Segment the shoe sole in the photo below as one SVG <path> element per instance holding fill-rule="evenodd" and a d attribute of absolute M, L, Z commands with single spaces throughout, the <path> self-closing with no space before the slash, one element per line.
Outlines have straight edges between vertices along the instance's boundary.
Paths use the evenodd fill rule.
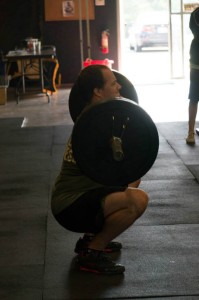
<path fill-rule="evenodd" d="M 100 274 L 105 275 L 114 275 L 123 274 L 125 270 L 125 267 L 124 269 L 119 271 L 119 270 L 116 272 L 111 272 L 111 271 L 109 272 L 105 271 L 107 272 L 100 271 L 93 269 L 89 269 L 85 267 L 80 267 L 80 271 L 82 271 L 92 273 L 102 275 Z"/>
<path fill-rule="evenodd" d="M 119 252 L 120 252 L 122 248 L 118 249 L 113 249 L 115 250 L 112 249 L 108 249 L 108 248 L 103 251 L 108 254 Z M 73 251 L 77 254 L 80 254 L 81 252 L 82 251 L 75 250 Z"/>
<path fill-rule="evenodd" d="M 112 253 L 118 252 L 121 251 L 122 247 L 123 246 L 116 248 L 106 248 L 105 247 L 104 252 L 109 254 Z M 83 249 L 79 250 L 76 248 L 75 247 L 74 251 L 76 254 L 80 254 Z"/>
<path fill-rule="evenodd" d="M 194 145 L 195 143 L 195 141 L 191 142 L 187 141 L 185 142 L 190 145 Z"/>
<path fill-rule="evenodd" d="M 113 253 L 121 251 L 122 247 L 123 246 L 116 248 L 108 248 L 108 247 L 104 249 L 104 252 L 107 253 Z"/>

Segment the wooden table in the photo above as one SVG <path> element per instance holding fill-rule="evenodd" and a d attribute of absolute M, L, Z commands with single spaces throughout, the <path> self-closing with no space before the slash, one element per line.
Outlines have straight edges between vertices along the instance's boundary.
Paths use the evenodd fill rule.
<path fill-rule="evenodd" d="M 40 78 L 41 91 L 43 92 L 44 88 L 43 68 L 43 59 L 48 58 L 55 58 L 56 56 L 56 52 L 50 49 L 46 49 L 48 50 L 42 50 L 38 52 L 30 52 L 26 50 L 23 50 L 9 51 L 6 57 L 8 63 L 14 61 L 20 61 L 21 65 L 22 88 L 24 94 L 26 92 L 25 79 L 26 74 L 25 69 L 25 62 L 28 60 L 34 59 L 38 59 L 39 65 L 39 74 L 37 74 Z"/>

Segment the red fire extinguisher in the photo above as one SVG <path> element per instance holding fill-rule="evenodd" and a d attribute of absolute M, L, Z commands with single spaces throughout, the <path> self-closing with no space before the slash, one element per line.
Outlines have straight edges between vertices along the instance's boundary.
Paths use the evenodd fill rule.
<path fill-rule="evenodd" d="M 104 30 L 103 32 L 102 30 L 101 39 L 101 49 L 102 53 L 106 54 L 109 53 L 109 46 L 108 41 L 109 43 L 108 38 L 109 34 L 108 30 Z"/>

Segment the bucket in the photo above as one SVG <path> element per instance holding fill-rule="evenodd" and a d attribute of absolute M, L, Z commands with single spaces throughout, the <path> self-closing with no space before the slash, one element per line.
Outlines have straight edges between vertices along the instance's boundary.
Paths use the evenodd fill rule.
<path fill-rule="evenodd" d="M 25 39 L 25 40 L 27 44 L 27 50 L 31 52 L 35 52 L 36 50 L 36 46 L 38 43 L 38 39 L 34 38 L 29 38 Z"/>
<path fill-rule="evenodd" d="M 83 63 L 84 67 L 86 67 L 90 65 L 103 65 L 108 66 L 111 70 L 112 68 L 112 64 L 115 62 L 112 60 L 107 59 L 101 60 L 94 60 L 87 58 Z"/>

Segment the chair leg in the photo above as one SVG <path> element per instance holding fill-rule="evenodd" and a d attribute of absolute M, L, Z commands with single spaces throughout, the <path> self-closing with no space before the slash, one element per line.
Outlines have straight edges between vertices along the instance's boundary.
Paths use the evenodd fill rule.
<path fill-rule="evenodd" d="M 18 105 L 19 103 L 19 97 L 20 99 L 19 89 L 17 87 L 15 91 L 16 97 L 16 101 Z"/>
<path fill-rule="evenodd" d="M 46 91 L 46 95 L 48 99 L 48 103 L 51 103 L 51 98 L 49 93 L 47 92 L 49 91 Z"/>
<path fill-rule="evenodd" d="M 22 81 L 22 79 L 21 77 L 16 85 L 16 87 L 15 91 L 17 104 L 19 104 L 20 92 L 20 85 Z"/>

